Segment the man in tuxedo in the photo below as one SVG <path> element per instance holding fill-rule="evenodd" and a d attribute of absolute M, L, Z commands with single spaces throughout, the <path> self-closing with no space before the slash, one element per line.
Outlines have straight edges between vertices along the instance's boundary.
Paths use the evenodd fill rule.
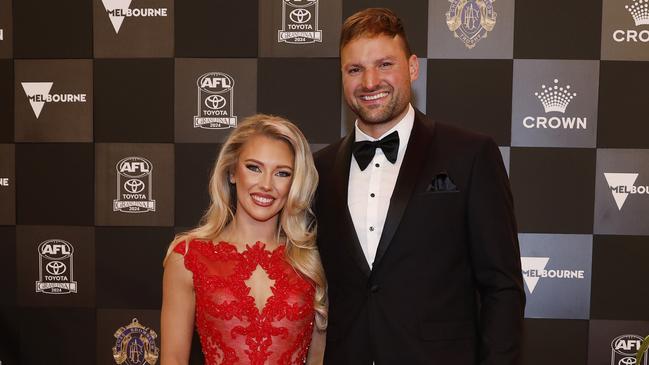
<path fill-rule="evenodd" d="M 329 313 L 325 355 L 325 364 L 381 365 L 398 364 L 508 365 L 519 364 L 523 314 L 525 301 L 513 204 L 507 175 L 497 146 L 491 138 L 432 120 L 411 106 L 411 84 L 419 75 L 417 56 L 411 53 L 401 21 L 391 10 L 374 8 L 364 10 L 349 17 L 343 25 L 340 50 L 343 89 L 346 101 L 357 116 L 354 131 L 340 141 L 318 152 L 315 157 L 320 179 L 316 208 L 318 220 L 318 245 L 328 281 Z"/>

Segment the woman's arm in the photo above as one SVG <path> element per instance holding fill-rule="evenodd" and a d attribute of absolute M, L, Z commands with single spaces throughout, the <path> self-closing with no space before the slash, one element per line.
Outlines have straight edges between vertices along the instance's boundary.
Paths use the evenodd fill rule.
<path fill-rule="evenodd" d="M 326 332 L 318 330 L 314 323 L 313 329 L 312 338 L 307 357 L 306 365 L 319 365 L 323 364 L 324 353 L 326 342 Z"/>
<path fill-rule="evenodd" d="M 172 252 L 166 260 L 163 279 L 163 295 L 161 317 L 161 365 L 188 365 L 194 323 L 195 299 L 193 288 L 192 273 L 184 267 L 184 257 L 180 254 Z"/>

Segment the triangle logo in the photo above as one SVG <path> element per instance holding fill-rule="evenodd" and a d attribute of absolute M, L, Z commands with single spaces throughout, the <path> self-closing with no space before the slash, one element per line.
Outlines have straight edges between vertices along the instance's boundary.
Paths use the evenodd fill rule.
<path fill-rule="evenodd" d="M 623 186 L 627 188 L 626 191 L 630 191 L 634 184 L 639 174 L 637 173 L 604 173 L 606 179 L 608 184 L 611 189 Z M 612 194 L 619 210 L 621 210 L 629 194 L 630 193 L 622 193 L 611 190 Z"/>
<path fill-rule="evenodd" d="M 21 82 L 24 91 L 28 98 L 31 106 L 36 117 L 38 119 L 46 101 L 43 101 L 50 92 L 54 82 Z M 41 95 L 41 101 L 35 101 L 31 98 L 37 95 Z"/>
<path fill-rule="evenodd" d="M 521 265 L 523 273 L 525 283 L 530 293 L 534 293 L 533 292 L 539 280 L 539 276 L 531 276 L 529 272 L 532 270 L 538 272 L 543 271 L 549 261 L 549 257 L 521 257 Z"/>
<path fill-rule="evenodd" d="M 129 8 L 132 0 L 102 0 L 103 5 L 108 13 L 110 20 L 117 35 L 118 34 L 122 24 L 125 17 L 124 15 L 115 15 L 115 10 L 121 10 L 120 14 L 124 14 Z"/>

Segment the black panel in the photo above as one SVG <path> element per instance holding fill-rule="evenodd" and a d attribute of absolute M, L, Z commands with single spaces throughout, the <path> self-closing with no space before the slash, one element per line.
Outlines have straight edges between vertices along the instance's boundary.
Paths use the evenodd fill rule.
<path fill-rule="evenodd" d="M 646 278 L 649 278 L 649 266 L 647 262 L 649 255 L 649 238 L 642 236 L 594 236 L 593 247 L 593 259 L 592 266 L 593 272 L 591 293 L 591 319 L 639 320 L 649 320 L 649 310 L 647 310 L 649 294 L 649 287 L 646 283 Z"/>
<path fill-rule="evenodd" d="M 20 314 L 20 356 L 21 364 L 37 365 L 68 364 L 87 364 L 92 362 L 95 357 L 96 343 L 96 327 L 95 310 L 89 309 L 21 309 Z"/>
<path fill-rule="evenodd" d="M 19 346 L 20 342 L 19 335 L 18 310 L 14 307 L 7 307 L 0 304 L 0 329 L 3 329 L 0 332 L 0 359 L 3 365 L 15 365 L 19 364 Z"/>
<path fill-rule="evenodd" d="M 512 60 L 446 60 L 428 59 L 427 64 L 427 114 L 434 119 L 448 122 L 492 136 L 499 145 L 509 145 L 511 138 L 512 82 L 513 64 Z"/>
<path fill-rule="evenodd" d="M 593 227 L 594 189 L 595 183 L 594 179 L 596 158 L 595 150 L 589 149 L 549 148 L 520 148 L 512 147 L 510 154 L 510 178 L 516 209 L 519 233 L 548 233 L 591 234 Z"/>
<path fill-rule="evenodd" d="M 341 84 L 340 65 L 338 59 L 293 59 L 260 59 L 258 70 L 259 79 L 258 90 L 258 98 L 259 112 L 278 115 L 286 117 L 300 127 L 310 143 L 331 143 L 339 139 L 340 133 L 341 105 Z"/>
<path fill-rule="evenodd" d="M 96 271 L 97 308 L 121 308 L 160 309 L 162 294 L 162 263 L 169 244 L 174 236 L 173 228 L 96 228 Z"/>
<path fill-rule="evenodd" d="M 2 253 L 0 256 L 0 279 L 0 294 L 0 307 L 9 306 L 7 307 L 15 306 L 16 302 L 16 236 L 15 227 L 10 227 L 2 226 L 0 229 L 0 252 Z"/>
<path fill-rule="evenodd" d="M 547 0 L 543 1 L 531 0 L 517 0 L 515 7 L 514 42 L 514 58 L 551 59 L 600 59 L 600 49 L 602 9 L 601 0 L 573 0 L 569 1 L 557 0 Z"/>
<path fill-rule="evenodd" d="M 537 319 L 525 319 L 525 325 L 523 355 L 523 365 L 585 365 L 587 361 L 588 337 L 588 321 L 582 320 L 559 320 Z"/>
<path fill-rule="evenodd" d="M 92 58 L 92 23 L 93 19 L 92 8 L 92 2 L 87 0 L 72 0 L 60 1 L 38 0 L 21 0 L 13 2 L 14 8 L 14 54 L 16 58 Z"/>
<path fill-rule="evenodd" d="M 13 61 L 8 59 L 2 59 L 0 62 L 0 143 L 13 142 L 14 138 L 14 80 Z"/>
<path fill-rule="evenodd" d="M 257 38 L 258 28 L 258 0 L 222 1 L 199 0 L 197 1 L 175 1 L 175 10 L 176 56 L 181 57 L 256 57 L 258 50 Z"/>
<path fill-rule="evenodd" d="M 597 146 L 608 148 L 649 148 L 649 128 L 647 108 L 649 77 L 649 62 L 602 61 L 600 70 L 599 107 Z"/>
<path fill-rule="evenodd" d="M 94 150 L 92 144 L 72 143 L 68 144 L 16 144 L 16 190 L 17 224 L 78 225 L 93 225 L 94 219 Z"/>
<path fill-rule="evenodd" d="M 195 227 L 210 204 L 209 190 L 209 182 L 216 158 L 220 149 L 220 145 L 214 144 L 176 144 L 175 154 L 176 178 L 175 190 L 176 202 L 176 214 L 175 221 L 177 226 Z"/>
<path fill-rule="evenodd" d="M 95 125 L 95 141 L 100 142 L 173 142 L 174 127 L 173 120 L 173 81 L 174 67 L 172 59 L 165 59 L 111 60 L 95 60 L 94 80 L 95 84 L 95 103 L 94 107 Z"/>

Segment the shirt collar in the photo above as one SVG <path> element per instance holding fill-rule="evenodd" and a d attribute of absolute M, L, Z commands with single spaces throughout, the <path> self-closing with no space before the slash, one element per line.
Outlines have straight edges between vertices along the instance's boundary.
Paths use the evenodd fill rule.
<path fill-rule="evenodd" d="M 398 154 L 399 158 L 402 157 L 408 142 L 414 123 L 415 112 L 411 104 L 409 102 L 407 114 L 395 125 L 378 138 L 373 138 L 362 131 L 358 126 L 358 118 L 355 122 L 355 141 L 366 141 L 364 140 L 373 141 L 378 140 L 386 136 L 396 130 L 399 136 L 400 141 Z"/>

